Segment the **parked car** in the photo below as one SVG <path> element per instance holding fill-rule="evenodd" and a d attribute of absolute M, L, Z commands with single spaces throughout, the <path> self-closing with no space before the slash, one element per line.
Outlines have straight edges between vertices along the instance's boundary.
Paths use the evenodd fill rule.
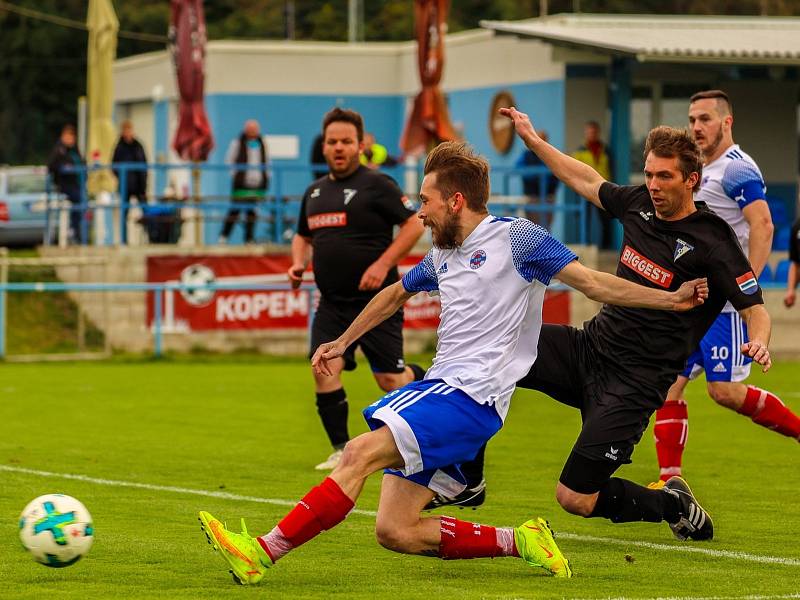
<path fill-rule="evenodd" d="M 47 168 L 43 166 L 22 166 L 18 167 L 0 167 L 0 246 L 33 246 L 43 243 L 45 238 L 46 220 L 46 212 Z M 56 199 L 54 194 L 51 198 Z"/>

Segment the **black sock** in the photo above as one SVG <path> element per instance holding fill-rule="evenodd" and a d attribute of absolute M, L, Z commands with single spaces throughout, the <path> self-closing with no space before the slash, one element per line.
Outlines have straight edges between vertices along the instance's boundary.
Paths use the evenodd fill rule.
<path fill-rule="evenodd" d="M 413 380 L 416 381 L 423 380 L 426 372 L 422 367 L 416 364 L 408 364 L 407 366 L 410 368 L 413 374 L 414 378 Z"/>
<path fill-rule="evenodd" d="M 480 483 L 484 476 L 484 464 L 486 445 L 485 443 L 478 452 L 474 459 L 459 466 L 467 481 L 467 487 L 470 488 Z"/>
<path fill-rule="evenodd" d="M 617 523 L 641 521 L 654 522 L 665 520 L 669 522 L 674 522 L 678 520 L 678 503 L 669 493 L 659 489 L 654 490 L 620 478 L 610 478 L 599 491 L 597 503 L 590 517 L 602 517 Z"/>
<path fill-rule="evenodd" d="M 334 391 L 325 393 L 317 393 L 316 398 L 317 410 L 330 441 L 332 445 L 335 449 L 342 449 L 349 439 L 348 426 L 348 406 L 346 394 L 343 388 Z"/>

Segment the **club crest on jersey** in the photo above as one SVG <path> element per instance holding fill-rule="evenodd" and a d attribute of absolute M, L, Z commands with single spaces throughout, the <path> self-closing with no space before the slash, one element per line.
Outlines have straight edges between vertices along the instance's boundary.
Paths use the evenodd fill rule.
<path fill-rule="evenodd" d="M 484 250 L 481 249 L 474 252 L 470 259 L 470 268 L 474 270 L 478 269 L 485 263 L 487 256 Z"/>
<path fill-rule="evenodd" d="M 416 210 L 413 201 L 408 198 L 409 197 L 405 195 L 401 197 L 401 201 L 407 210 Z"/>
<path fill-rule="evenodd" d="M 677 242 L 674 255 L 674 262 L 689 252 L 694 250 L 694 246 L 691 245 L 679 238 L 677 238 Z"/>
<path fill-rule="evenodd" d="M 343 190 L 344 198 L 344 205 L 348 205 L 350 201 L 354 198 L 357 193 L 358 190 L 347 188 Z"/>
<path fill-rule="evenodd" d="M 742 292 L 748 295 L 752 295 L 756 292 L 758 288 L 758 284 L 755 276 L 752 272 L 748 272 L 736 278 L 736 282 Z"/>

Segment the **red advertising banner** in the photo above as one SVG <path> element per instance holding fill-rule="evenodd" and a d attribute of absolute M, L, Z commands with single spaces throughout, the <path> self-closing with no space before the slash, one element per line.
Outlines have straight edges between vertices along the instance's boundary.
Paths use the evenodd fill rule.
<path fill-rule="evenodd" d="M 309 314 L 316 300 L 316 292 L 289 289 L 285 274 L 291 263 L 288 255 L 266 255 L 262 256 L 153 256 L 147 258 L 147 282 L 152 283 L 168 283 L 194 285 L 209 283 L 240 285 L 255 284 L 274 284 L 286 287 L 278 290 L 201 290 L 165 291 L 162 306 L 162 322 L 165 330 L 177 332 L 241 329 L 294 329 L 307 327 Z M 405 327 L 413 329 L 434 329 L 438 326 L 440 306 L 438 297 L 420 292 L 404 306 Z M 543 315 L 545 323 L 569 323 L 569 292 L 548 290 L 545 299 Z M 401 262 L 399 268 L 401 275 L 418 263 L 423 256 L 409 256 Z M 154 316 L 154 294 L 148 294 L 147 307 L 147 324 L 152 324 Z"/>

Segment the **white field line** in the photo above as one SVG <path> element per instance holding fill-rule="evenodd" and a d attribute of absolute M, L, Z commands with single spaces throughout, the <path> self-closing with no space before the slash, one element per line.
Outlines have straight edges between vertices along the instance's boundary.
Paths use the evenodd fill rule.
<path fill-rule="evenodd" d="M 755 595 L 733 596 L 705 596 L 701 597 L 687 596 L 667 596 L 647 598 L 627 597 L 582 598 L 574 598 L 569 600 L 767 600 L 800 599 L 800 593 L 791 593 L 793 594 L 773 595 Z"/>
<path fill-rule="evenodd" d="M 57 473 L 0 464 L 0 471 L 52 478 L 73 480 L 107 486 L 140 489 L 200 496 L 227 500 L 242 501 L 283 506 L 295 506 L 297 501 L 234 494 L 227 492 L 196 489 L 98 478 L 77 474 Z M 632 540 L 626 540 L 563 532 L 558 532 L 558 538 L 623 546 L 632 546 L 664 551 L 693 553 L 716 557 L 742 561 L 793 566 L 800 566 L 800 559 L 752 554 L 737 551 L 717 550 L 685 544 L 663 544 Z M 760 600 L 790 598 L 800 598 L 800 594 L 784 596 L 747 596 L 735 597 L 739 600 Z M 376 511 L 354 509 L 352 513 L 375 517 Z M 690 600 L 689 598 L 669 598 L 665 597 L 651 600 Z M 691 600 L 718 600 L 710 598 L 692 598 Z M 606 600 L 633 600 L 620 597 Z"/>

